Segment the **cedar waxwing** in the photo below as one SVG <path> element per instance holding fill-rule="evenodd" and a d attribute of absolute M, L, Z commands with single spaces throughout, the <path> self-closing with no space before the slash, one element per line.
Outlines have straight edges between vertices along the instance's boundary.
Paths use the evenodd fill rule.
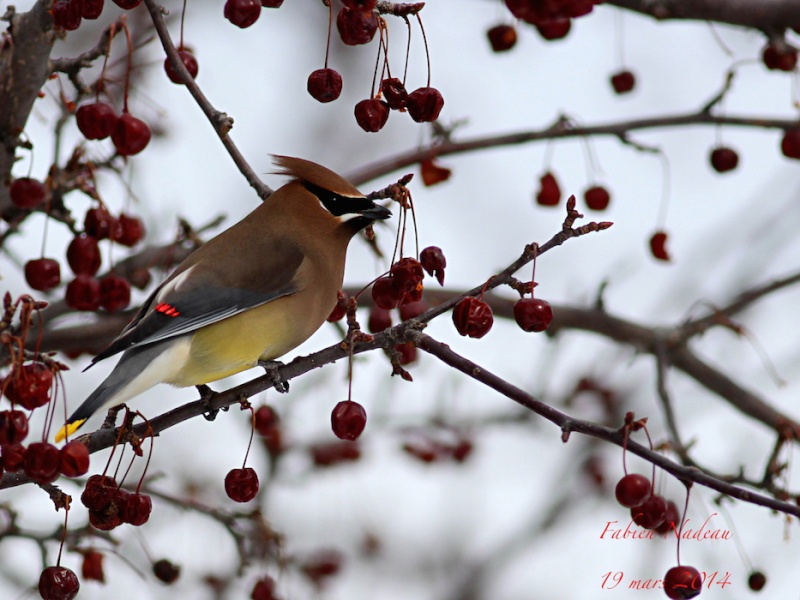
<path fill-rule="evenodd" d="M 124 353 L 113 371 L 70 417 L 56 436 L 56 442 L 77 430 L 93 413 L 125 402 L 161 382 L 183 387 L 205 384 L 254 367 L 261 361 L 275 360 L 304 342 L 323 324 L 337 303 L 337 293 L 342 287 L 347 246 L 354 235 L 375 220 L 391 217 L 391 211 L 369 200 L 345 179 L 324 167 L 302 159 L 278 156 L 274 157 L 281 173 L 293 179 L 276 191 L 249 215 L 196 250 L 158 287 L 112 344 L 93 359 L 91 365 L 120 352 Z"/>

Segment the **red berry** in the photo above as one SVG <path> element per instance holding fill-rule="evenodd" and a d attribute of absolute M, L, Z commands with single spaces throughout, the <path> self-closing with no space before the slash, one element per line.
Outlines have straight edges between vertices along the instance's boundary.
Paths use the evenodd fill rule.
<path fill-rule="evenodd" d="M 233 24 L 241 28 L 247 28 L 256 22 L 260 15 L 261 11 L 261 6 L 259 0 L 227 0 L 224 9 L 224 16 Z"/>
<path fill-rule="evenodd" d="M 540 35 L 546 40 L 550 41 L 565 38 L 571 29 L 571 20 L 568 18 L 564 18 L 552 20 L 534 24 Z"/>
<path fill-rule="evenodd" d="M 72 440 L 60 449 L 59 464 L 59 471 L 64 475 L 68 477 L 78 477 L 87 473 L 90 465 L 90 454 L 87 446 L 76 440 Z"/>
<path fill-rule="evenodd" d="M 275 594 L 275 582 L 270 576 L 265 576 L 256 582 L 250 596 L 251 600 L 278 600 L 278 598 Z"/>
<path fill-rule="evenodd" d="M 664 589 L 667 596 L 674 600 L 686 600 L 697 596 L 702 592 L 703 579 L 697 569 L 690 566 L 682 565 L 670 568 L 663 579 Z"/>
<path fill-rule="evenodd" d="M 84 233 L 82 233 L 73 239 L 69 245 L 66 254 L 68 263 L 74 274 L 95 275 L 101 266 L 101 256 L 98 244 L 97 239 Z"/>
<path fill-rule="evenodd" d="M 25 473 L 34 480 L 40 483 L 50 483 L 56 480 L 59 474 L 59 464 L 60 456 L 59 449 L 55 446 L 46 442 L 34 442 L 29 445 L 24 453 L 23 466 Z"/>
<path fill-rule="evenodd" d="M 656 529 L 665 521 L 667 514 L 667 502 L 662 496 L 653 494 L 640 505 L 630 509 L 631 517 L 636 524 L 646 529 Z"/>
<path fill-rule="evenodd" d="M 377 306 L 386 310 L 390 310 L 398 305 L 400 299 L 400 295 L 391 276 L 385 276 L 376 280 L 372 287 L 371 293 L 373 300 Z"/>
<path fill-rule="evenodd" d="M 55 2 L 52 6 L 51 13 L 55 27 L 61 29 L 68 31 L 72 31 L 79 28 L 82 18 L 82 0 L 62 0 Z"/>
<path fill-rule="evenodd" d="M 424 276 L 424 272 L 421 263 L 413 258 L 407 257 L 399 260 L 391 266 L 389 276 L 393 281 L 394 286 L 401 298 L 405 295 L 412 292 L 422 280 Z"/>
<path fill-rule="evenodd" d="M 343 560 L 343 556 L 339 551 L 330 549 L 323 549 L 315 553 L 304 561 L 300 566 L 301 571 L 315 586 L 322 586 L 326 580 L 340 571 Z"/>
<path fill-rule="evenodd" d="M 342 4 L 349 9 L 354 9 L 371 10 L 375 8 L 378 0 L 342 0 Z"/>
<path fill-rule="evenodd" d="M 335 322 L 340 320 L 346 315 L 347 309 L 347 296 L 341 291 L 337 291 L 337 303 L 330 314 L 327 319 L 328 322 Z"/>
<path fill-rule="evenodd" d="M 237 502 L 247 502 L 253 499 L 257 494 L 259 487 L 259 482 L 258 477 L 254 469 L 247 467 L 248 468 L 233 469 L 228 473 L 225 479 L 225 490 L 228 497 Z"/>
<path fill-rule="evenodd" d="M 337 28 L 343 42 L 348 45 L 357 45 L 369 43 L 373 38 L 378 27 L 378 18 L 376 14 L 373 10 L 354 9 L 343 7 L 337 15 Z"/>
<path fill-rule="evenodd" d="M 127 279 L 116 275 L 112 273 L 108 275 L 100 280 L 100 306 L 108 312 L 114 312 L 119 311 L 127 307 L 130 303 L 131 286 Z"/>
<path fill-rule="evenodd" d="M 540 177 L 540 188 L 536 196 L 537 204 L 544 206 L 556 206 L 559 204 L 561 197 L 561 191 L 557 181 L 553 173 L 548 171 Z"/>
<path fill-rule="evenodd" d="M 319 467 L 329 467 L 343 462 L 359 460 L 361 454 L 360 446 L 358 442 L 341 441 L 333 441 L 329 442 L 312 444 L 309 449 L 314 464 Z"/>
<path fill-rule="evenodd" d="M 5 392 L 6 397 L 13 403 L 30 410 L 43 406 L 50 401 L 50 392 L 53 382 L 53 373 L 42 363 L 29 363 L 13 369 L 6 379 Z"/>
<path fill-rule="evenodd" d="M 84 232 L 88 235 L 98 240 L 110 238 L 115 228 L 115 220 L 104 206 L 90 209 L 86 213 L 84 221 Z"/>
<path fill-rule="evenodd" d="M 40 576 L 38 588 L 41 597 L 45 600 L 71 600 L 76 597 L 80 588 L 80 583 L 75 573 L 71 570 L 65 567 L 57 566 L 52 566 L 44 569 Z"/>
<path fill-rule="evenodd" d="M 517 35 L 516 30 L 512 25 L 501 24 L 490 28 L 487 32 L 487 36 L 493 52 L 502 52 L 507 51 L 513 48 L 517 41 Z"/>
<path fill-rule="evenodd" d="M 195 79 L 198 73 L 198 63 L 193 53 L 185 48 L 178 49 L 178 54 L 182 62 L 192 79 Z M 168 77 L 173 83 L 180 84 L 184 83 L 179 74 L 172 66 L 169 57 L 166 57 L 164 64 L 164 68 Z"/>
<path fill-rule="evenodd" d="M 779 42 L 771 42 L 766 45 L 762 53 L 762 60 L 766 67 L 771 70 L 777 70 L 789 72 L 794 70 L 797 64 L 798 56 L 797 50 L 786 43 L 781 41 Z"/>
<path fill-rule="evenodd" d="M 180 567 L 165 559 L 160 559 L 153 564 L 153 573 L 159 580 L 167 584 L 172 584 L 179 578 L 180 572 Z"/>
<path fill-rule="evenodd" d="M 115 4 L 124 9 L 129 10 L 134 8 L 141 4 L 142 0 L 112 0 Z"/>
<path fill-rule="evenodd" d="M 386 102 L 376 98 L 362 100 L 355 105 L 354 112 L 357 123 L 365 132 L 379 132 L 385 125 L 389 116 L 389 107 Z"/>
<path fill-rule="evenodd" d="M 5 446 L 19 443 L 26 438 L 29 430 L 28 419 L 24 412 L 17 410 L 5 410 L 0 412 L 0 445 Z"/>
<path fill-rule="evenodd" d="M 553 317 L 552 309 L 548 302 L 537 298 L 522 298 L 516 302 L 513 308 L 514 317 L 518 325 L 526 332 L 541 332 L 546 330 L 549 326 Z"/>
<path fill-rule="evenodd" d="M 733 170 L 737 167 L 739 159 L 738 155 L 733 149 L 726 147 L 718 147 L 713 149 L 710 155 L 710 162 L 712 166 L 717 172 L 722 173 Z"/>
<path fill-rule="evenodd" d="M 420 262 L 424 270 L 430 275 L 435 277 L 441 286 L 443 286 L 445 275 L 445 270 L 447 263 L 442 251 L 439 247 L 431 246 L 424 249 L 420 252 Z"/>
<path fill-rule="evenodd" d="M 488 304 L 474 297 L 468 297 L 461 300 L 453 309 L 453 321 L 457 330 L 461 335 L 479 339 L 486 335 L 493 325 L 493 316 L 491 308 Z"/>
<path fill-rule="evenodd" d="M 398 361 L 400 365 L 407 365 L 416 361 L 418 356 L 418 349 L 412 344 L 407 342 L 405 343 L 395 345 L 395 349 L 399 353 L 399 357 Z"/>
<path fill-rule="evenodd" d="M 2 445 L 2 457 L 3 467 L 6 472 L 14 472 L 19 470 L 23 467 L 25 447 L 21 444 Z"/>
<path fill-rule="evenodd" d="M 621 478 L 617 484 L 615 490 L 615 495 L 618 502 L 624 507 L 631 508 L 642 505 L 648 499 L 651 494 L 651 481 L 646 477 L 639 474 L 628 474 Z"/>
<path fill-rule="evenodd" d="M 785 131 L 781 141 L 781 148 L 782 152 L 787 158 L 800 159 L 800 128 L 791 128 Z"/>
<path fill-rule="evenodd" d="M 27 177 L 14 179 L 9 189 L 9 193 L 12 204 L 19 208 L 26 209 L 32 209 L 39 205 L 44 201 L 46 194 L 46 188 L 42 183 L 35 179 Z"/>
<path fill-rule="evenodd" d="M 420 162 L 420 168 L 422 180 L 424 185 L 429 187 L 448 180 L 452 173 L 450 168 L 443 167 L 436 163 L 434 159 L 425 159 Z"/>
<path fill-rule="evenodd" d="M 368 330 L 372 333 L 378 333 L 386 329 L 392 325 L 391 313 L 386 309 L 376 305 L 371 308 L 367 326 Z"/>
<path fill-rule="evenodd" d="M 361 404 L 349 400 L 338 402 L 331 414 L 331 421 L 333 433 L 339 438 L 344 440 L 353 441 L 359 437 L 365 428 L 367 417 L 366 412 Z"/>
<path fill-rule="evenodd" d="M 82 18 L 92 20 L 99 18 L 102 12 L 104 5 L 104 0 L 82 0 Z"/>
<path fill-rule="evenodd" d="M 389 78 L 381 81 L 380 89 L 382 94 L 390 109 L 395 110 L 399 110 L 404 109 L 409 95 L 402 81 L 397 78 Z"/>
<path fill-rule="evenodd" d="M 269 8 L 278 8 L 283 4 L 284 0 L 261 0 L 261 3 L 262 7 Z"/>
<path fill-rule="evenodd" d="M 265 405 L 260 407 L 255 411 L 254 416 L 255 424 L 254 422 L 255 431 L 260 435 L 265 437 L 271 435 L 275 429 L 279 428 L 280 422 L 280 418 L 277 412 L 270 406 Z"/>
<path fill-rule="evenodd" d="M 100 309 L 100 283 L 96 278 L 86 275 L 77 275 L 76 278 L 67 285 L 65 299 L 67 306 L 76 310 L 83 311 L 94 311 Z"/>
<path fill-rule="evenodd" d="M 101 511 L 107 508 L 116 497 L 117 485 L 114 479 L 110 476 L 96 475 L 92 475 L 88 479 L 81 497 L 82 504 L 91 511 Z"/>
<path fill-rule="evenodd" d="M 124 111 L 117 121 L 116 125 L 112 134 L 112 141 L 119 154 L 123 156 L 129 156 L 137 154 L 143 150 L 148 144 L 151 138 L 151 131 L 148 125 L 143 121 Z"/>
<path fill-rule="evenodd" d="M 761 591 L 764 587 L 766 583 L 766 578 L 765 574 L 759 571 L 753 571 L 748 578 L 748 585 L 751 590 L 756 591 Z"/>
<path fill-rule="evenodd" d="M 123 213 L 119 215 L 118 224 L 118 228 L 114 228 L 114 234 L 113 241 L 125 246 L 130 247 L 135 246 L 138 242 L 142 240 L 145 234 L 145 228 L 143 222 L 139 218 L 127 215 Z"/>
<path fill-rule="evenodd" d="M 676 504 L 671 500 L 667 502 L 667 513 L 664 522 L 653 531 L 659 535 L 666 535 L 671 532 L 676 535 L 680 527 L 680 514 Z"/>
<path fill-rule="evenodd" d="M 600 211 L 604 210 L 608 207 L 610 200 L 610 193 L 602 186 L 593 186 L 586 190 L 584 194 L 584 199 L 589 209 Z"/>
<path fill-rule="evenodd" d="M 152 510 L 152 498 L 146 494 L 134 493 L 124 497 L 120 511 L 123 522 L 136 526 L 140 526 L 148 521 Z"/>
<path fill-rule="evenodd" d="M 28 261 L 25 265 L 24 269 L 26 281 L 32 289 L 40 291 L 47 291 L 59 285 L 61 281 L 60 276 L 60 266 L 58 262 L 53 259 L 43 258 Z"/>
<path fill-rule="evenodd" d="M 430 87 L 423 87 L 415 90 L 409 94 L 406 103 L 406 109 L 413 120 L 417 122 L 433 122 L 438 118 L 444 104 L 444 100 L 441 94 L 436 88 Z"/>
<path fill-rule="evenodd" d="M 81 570 L 83 579 L 98 581 L 104 584 L 105 580 L 103 566 L 104 555 L 97 551 L 91 549 L 83 552 L 83 558 Z"/>
<path fill-rule="evenodd" d="M 335 69 L 326 68 L 313 71 L 309 76 L 307 83 L 307 91 L 313 98 L 322 103 L 327 103 L 335 100 L 340 96 L 343 84 L 341 75 Z"/>
<path fill-rule="evenodd" d="M 93 140 L 98 140 L 107 138 L 112 134 L 117 124 L 119 117 L 114 107 L 106 102 L 98 101 L 82 105 L 76 110 L 76 117 L 77 125 L 82 134 L 88 139 Z"/>
<path fill-rule="evenodd" d="M 670 261 L 670 257 L 666 249 L 667 233 L 663 231 L 658 231 L 652 235 L 650 239 L 650 246 L 652 255 L 659 260 L 666 261 Z"/>
<path fill-rule="evenodd" d="M 406 321 L 417 317 L 428 309 L 428 305 L 422 300 L 418 300 L 418 301 L 402 304 L 399 308 L 401 320 Z"/>
<path fill-rule="evenodd" d="M 618 94 L 624 94 L 632 91 L 635 85 L 635 76 L 631 71 L 623 70 L 611 76 L 611 84 L 614 90 Z"/>

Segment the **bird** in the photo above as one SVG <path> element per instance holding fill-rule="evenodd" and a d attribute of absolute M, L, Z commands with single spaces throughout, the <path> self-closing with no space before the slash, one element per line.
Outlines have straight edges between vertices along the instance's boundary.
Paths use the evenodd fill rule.
<path fill-rule="evenodd" d="M 121 358 L 106 380 L 74 411 L 54 438 L 57 443 L 77 431 L 95 412 L 123 404 L 161 382 L 180 387 L 201 386 L 281 357 L 309 338 L 323 324 L 337 303 L 337 293 L 342 288 L 347 247 L 351 239 L 368 225 L 393 216 L 390 210 L 372 201 L 342 177 L 323 166 L 304 159 L 275 155 L 276 174 L 290 176 L 290 180 L 269 196 L 247 216 L 194 251 L 158 286 L 111 345 L 94 357 L 87 369 L 107 358 L 122 353 Z"/>

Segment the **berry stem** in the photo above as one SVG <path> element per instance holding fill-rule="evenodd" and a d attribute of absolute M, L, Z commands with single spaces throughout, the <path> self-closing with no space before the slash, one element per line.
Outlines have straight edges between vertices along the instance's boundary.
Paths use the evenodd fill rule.
<path fill-rule="evenodd" d="M 427 86 L 425 87 L 430 87 L 431 71 L 431 66 L 429 49 L 426 35 L 422 21 L 418 12 L 415 15 L 418 21 L 421 31 L 423 39 L 425 49 L 427 66 Z"/>
<path fill-rule="evenodd" d="M 531 290 L 531 297 L 534 298 L 535 282 L 535 275 L 538 255 L 539 247 L 538 243 L 534 242 L 532 245 L 532 277 L 531 281 L 532 285 Z"/>
<path fill-rule="evenodd" d="M 248 402 L 248 408 L 251 414 L 251 431 L 249 440 L 244 459 L 242 465 L 242 469 L 244 469 L 246 464 L 247 459 L 251 448 L 254 435 L 255 427 L 255 412 L 252 406 Z"/>
<path fill-rule="evenodd" d="M 180 36 L 179 49 L 184 49 L 184 30 L 185 16 L 187 4 L 187 0 L 184 0 L 183 3 L 181 15 Z"/>
<path fill-rule="evenodd" d="M 405 86 L 409 61 L 410 51 L 411 42 L 412 30 L 409 19 L 405 16 L 402 16 L 407 26 L 408 35 L 407 38 L 407 44 L 405 60 L 402 83 Z"/>
<path fill-rule="evenodd" d="M 123 27 L 125 31 L 128 50 L 127 65 L 125 76 L 124 85 L 123 108 L 123 112 L 128 113 L 128 99 L 130 83 L 130 76 L 132 69 L 132 61 L 133 47 L 132 38 L 127 23 L 123 23 Z"/>
<path fill-rule="evenodd" d="M 60 563 L 64 546 L 68 532 L 68 523 L 69 507 L 69 503 L 63 508 L 65 509 L 64 526 L 62 531 L 58 554 L 56 564 L 57 567 L 60 566 Z"/>
<path fill-rule="evenodd" d="M 681 521 L 678 532 L 678 538 L 676 546 L 677 564 L 679 567 L 681 563 L 680 558 L 680 545 L 682 532 L 683 528 L 686 518 L 686 514 L 688 510 L 689 499 L 691 490 L 691 482 L 683 482 L 686 487 L 686 494 L 683 512 L 681 517 Z"/>
<path fill-rule="evenodd" d="M 324 68 L 328 69 L 329 54 L 330 48 L 331 34 L 333 22 L 333 12 L 332 3 L 329 2 L 328 5 L 329 11 L 327 39 L 326 42 L 326 50 L 325 55 Z"/>

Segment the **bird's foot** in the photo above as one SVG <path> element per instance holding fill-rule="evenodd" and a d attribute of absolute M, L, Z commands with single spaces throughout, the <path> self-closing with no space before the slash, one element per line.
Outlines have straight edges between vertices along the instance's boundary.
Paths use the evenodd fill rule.
<path fill-rule="evenodd" d="M 203 413 L 203 417 L 208 421 L 215 421 L 220 409 L 211 407 L 211 400 L 217 394 L 210 387 L 204 384 L 196 386 L 196 388 L 200 395 L 200 400 L 205 406 L 207 410 Z"/>
<path fill-rule="evenodd" d="M 289 382 L 283 378 L 279 372 L 279 369 L 285 365 L 281 361 L 263 360 L 259 360 L 257 365 L 265 369 L 266 374 L 270 379 L 276 390 L 280 393 L 287 393 L 289 390 Z"/>

